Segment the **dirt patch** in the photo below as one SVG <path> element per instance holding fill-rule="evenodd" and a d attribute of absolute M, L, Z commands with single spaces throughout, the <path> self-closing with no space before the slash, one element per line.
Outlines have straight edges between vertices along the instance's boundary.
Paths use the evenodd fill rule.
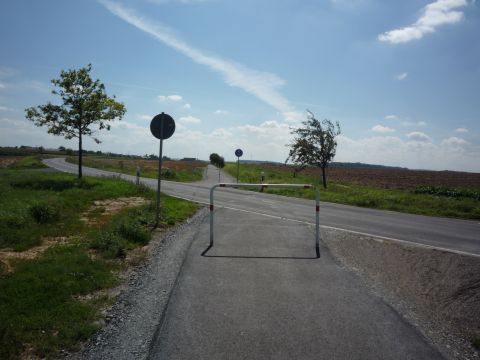
<path fill-rule="evenodd" d="M 122 197 L 120 198 L 94 201 L 93 206 L 81 216 L 81 220 L 90 225 L 98 224 L 102 223 L 111 216 L 126 208 L 141 206 L 149 202 L 150 201 L 142 197 Z M 29 249 L 25 251 L 19 252 L 11 250 L 4 250 L 0 251 L 0 262 L 4 264 L 7 272 L 12 272 L 13 270 L 12 261 L 19 260 L 30 260 L 35 258 L 44 252 L 50 247 L 56 245 L 65 244 L 69 242 L 70 237 L 56 237 L 43 240 L 41 245 Z M 134 253 L 135 256 L 132 255 L 132 262 L 140 261 L 137 257 L 140 259 L 142 255 L 140 251 Z"/>
<path fill-rule="evenodd" d="M 82 214 L 80 219 L 90 225 L 101 223 L 103 222 L 102 220 L 123 210 L 121 209 L 142 206 L 150 201 L 142 197 L 120 197 L 120 198 L 101 200 L 95 201 L 92 207 L 84 213 Z"/>
<path fill-rule="evenodd" d="M 392 305 L 411 322 L 418 326 L 425 336 L 438 346 L 452 359 L 479 359 L 479 354 L 470 346 L 472 339 L 480 337 L 480 258 L 415 246 L 411 246 L 390 241 L 329 230 L 324 238 L 331 252 L 346 266 L 359 274 Z"/>
<path fill-rule="evenodd" d="M 9 167 L 19 160 L 22 157 L 16 156 L 0 156 L 0 168 L 7 168 Z"/>
<path fill-rule="evenodd" d="M 30 260 L 35 258 L 44 252 L 52 246 L 57 245 L 64 244 L 68 243 L 69 237 L 56 237 L 54 238 L 50 238 L 46 240 L 40 245 L 21 252 L 18 252 L 10 250 L 4 250 L 0 251 L 0 260 L 5 266 L 7 272 L 13 272 L 13 267 L 10 261 L 19 260 Z"/>

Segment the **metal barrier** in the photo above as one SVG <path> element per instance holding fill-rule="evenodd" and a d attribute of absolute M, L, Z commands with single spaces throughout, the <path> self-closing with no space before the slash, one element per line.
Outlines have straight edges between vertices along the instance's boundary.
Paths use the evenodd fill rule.
<path fill-rule="evenodd" d="M 236 188 L 240 187 L 263 188 L 294 188 L 315 189 L 316 195 L 316 228 L 315 235 L 316 253 L 318 258 L 320 256 L 319 245 L 320 234 L 319 229 L 319 225 L 320 195 L 319 190 L 312 185 L 308 184 L 255 184 L 233 183 L 220 183 L 213 186 L 210 191 L 210 244 L 208 248 L 209 249 L 213 247 L 214 239 L 214 190 L 217 188 Z"/>

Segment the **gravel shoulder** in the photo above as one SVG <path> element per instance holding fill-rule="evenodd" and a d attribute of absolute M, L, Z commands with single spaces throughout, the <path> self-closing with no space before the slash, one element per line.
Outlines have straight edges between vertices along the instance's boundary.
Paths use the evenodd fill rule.
<path fill-rule="evenodd" d="M 358 274 L 369 287 L 395 309 L 410 323 L 416 326 L 429 341 L 442 351 L 448 359 L 480 359 L 479 352 L 471 347 L 472 338 L 480 337 L 480 258 L 397 243 L 390 241 L 333 230 L 322 230 L 323 239 L 331 252 L 346 268 Z"/>
<path fill-rule="evenodd" d="M 152 340 L 162 319 L 166 306 L 187 252 L 198 231 L 198 227 L 208 213 L 204 207 L 187 221 L 172 230 L 157 233 L 149 245 L 147 251 L 147 259 L 140 264 L 131 268 L 124 274 L 123 285 L 114 290 L 119 293 L 113 306 L 106 311 L 106 323 L 103 329 L 93 336 L 84 346 L 82 351 L 72 354 L 66 354 L 64 358 L 73 360 L 88 359 L 145 359 L 149 352 Z"/>

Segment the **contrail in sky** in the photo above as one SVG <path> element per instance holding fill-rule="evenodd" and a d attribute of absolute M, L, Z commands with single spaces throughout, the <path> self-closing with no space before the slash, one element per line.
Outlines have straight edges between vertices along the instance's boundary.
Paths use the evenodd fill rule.
<path fill-rule="evenodd" d="M 290 104 L 288 100 L 280 93 L 279 88 L 286 82 L 275 74 L 253 70 L 240 64 L 211 55 L 207 55 L 173 35 L 172 30 L 158 23 L 149 20 L 137 14 L 136 12 L 110 0 L 97 0 L 103 5 L 112 13 L 128 23 L 149 34 L 162 43 L 176 50 L 198 63 L 206 66 L 222 75 L 224 80 L 228 85 L 240 88 L 268 104 L 280 112 L 289 120 L 294 120 L 297 116 L 295 110 Z"/>

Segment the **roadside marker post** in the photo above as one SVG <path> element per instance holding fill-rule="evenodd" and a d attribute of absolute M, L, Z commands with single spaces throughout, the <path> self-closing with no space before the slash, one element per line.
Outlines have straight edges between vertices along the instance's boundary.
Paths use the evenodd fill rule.
<path fill-rule="evenodd" d="M 237 156 L 237 185 L 239 182 L 239 160 L 242 155 L 243 155 L 243 151 L 240 149 L 236 149 L 235 152 L 235 156 Z"/>
<path fill-rule="evenodd" d="M 215 189 L 219 188 L 236 188 L 240 187 L 261 188 L 295 188 L 314 189 L 316 194 L 315 198 L 316 206 L 315 243 L 316 255 L 320 258 L 319 240 L 320 242 L 320 233 L 319 228 L 320 218 L 319 214 L 320 210 L 320 194 L 319 190 L 312 185 L 308 184 L 259 184 L 227 183 L 220 183 L 211 187 L 210 192 L 210 206 L 209 204 L 210 212 L 210 237 L 209 250 L 214 244 L 214 193 Z"/>
<path fill-rule="evenodd" d="M 173 134 L 175 130 L 175 122 L 171 116 L 162 112 L 162 113 L 157 115 L 151 120 L 150 127 L 151 132 L 154 137 L 160 139 L 159 152 L 158 178 L 157 185 L 156 217 L 156 222 L 154 228 L 158 227 L 160 220 L 160 202 L 161 180 L 161 175 L 163 152 L 163 140 L 170 138 Z"/>

